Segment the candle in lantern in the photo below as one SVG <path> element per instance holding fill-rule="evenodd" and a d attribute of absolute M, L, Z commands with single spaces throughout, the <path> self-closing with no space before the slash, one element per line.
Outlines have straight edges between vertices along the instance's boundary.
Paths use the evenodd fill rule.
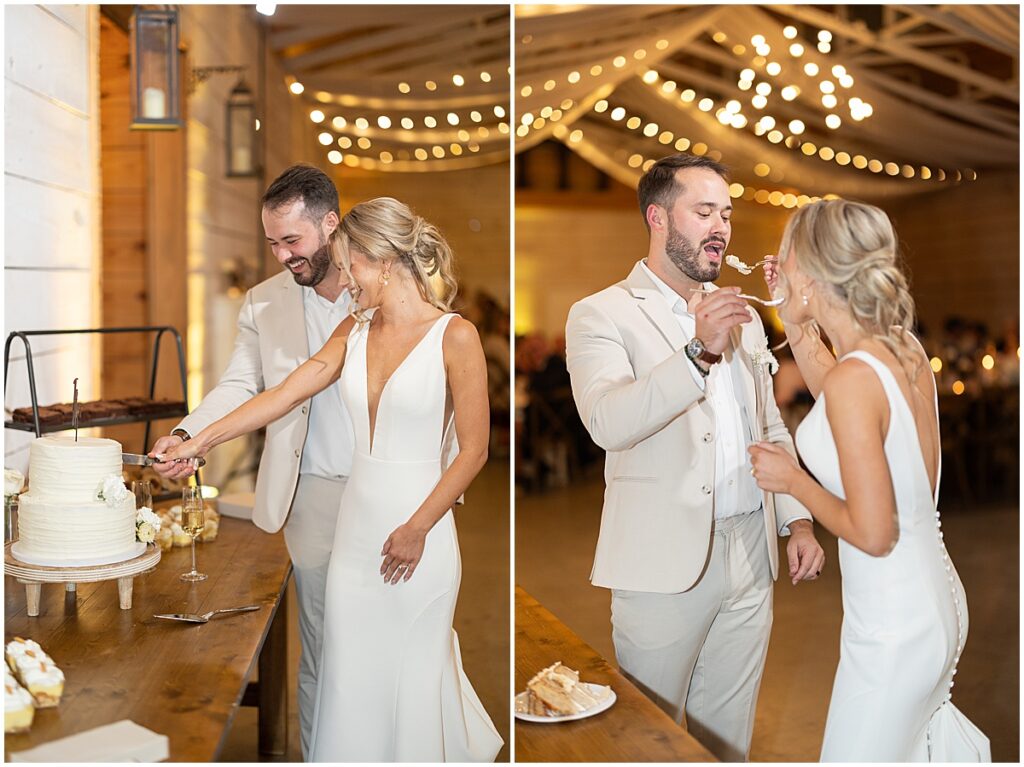
<path fill-rule="evenodd" d="M 233 148 L 231 165 L 234 172 L 239 173 L 247 173 L 251 171 L 252 159 L 252 153 L 250 147 L 240 146 Z"/>
<path fill-rule="evenodd" d="M 142 117 L 149 119 L 162 119 L 166 117 L 166 98 L 163 90 L 156 87 L 146 87 L 143 92 Z"/>

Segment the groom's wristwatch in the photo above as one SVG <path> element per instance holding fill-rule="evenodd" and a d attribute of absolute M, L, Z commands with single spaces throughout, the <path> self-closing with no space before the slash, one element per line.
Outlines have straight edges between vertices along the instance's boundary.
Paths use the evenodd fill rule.
<path fill-rule="evenodd" d="M 684 346 L 684 351 L 687 357 L 695 366 L 702 376 L 707 377 L 710 373 L 710 366 L 715 364 L 722 359 L 722 355 L 709 352 L 700 338 L 695 337 Z M 707 364 L 707 367 L 698 363 L 698 360 Z"/>
<path fill-rule="evenodd" d="M 171 436 L 176 436 L 182 439 L 183 442 L 191 439 L 191 435 L 183 429 L 177 428 L 171 431 Z"/>

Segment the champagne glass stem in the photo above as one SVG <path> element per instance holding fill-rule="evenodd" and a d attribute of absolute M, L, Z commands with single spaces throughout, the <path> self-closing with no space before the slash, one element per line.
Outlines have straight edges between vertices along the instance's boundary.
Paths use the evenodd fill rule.
<path fill-rule="evenodd" d="M 191 575 L 195 575 L 198 574 L 196 563 L 196 551 L 195 536 L 192 536 L 191 541 L 191 556 L 192 560 Z"/>

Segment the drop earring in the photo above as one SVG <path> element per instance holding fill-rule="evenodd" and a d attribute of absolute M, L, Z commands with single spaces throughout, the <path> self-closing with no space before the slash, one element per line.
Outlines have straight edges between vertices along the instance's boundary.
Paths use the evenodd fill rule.
<path fill-rule="evenodd" d="M 808 296 L 802 293 L 801 292 L 801 297 L 803 305 L 806 306 L 809 304 L 809 300 Z"/>
<path fill-rule="evenodd" d="M 379 276 L 378 280 L 381 285 L 386 287 L 389 284 L 391 275 L 390 274 L 390 262 L 386 262 L 384 268 Z"/>

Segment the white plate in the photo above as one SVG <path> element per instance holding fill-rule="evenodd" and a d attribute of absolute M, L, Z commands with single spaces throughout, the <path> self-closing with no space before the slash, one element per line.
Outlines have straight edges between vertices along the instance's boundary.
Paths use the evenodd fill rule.
<path fill-rule="evenodd" d="M 524 721 L 540 723 L 558 723 L 578 720 L 594 716 L 610 708 L 615 702 L 617 698 L 615 691 L 606 686 L 590 683 L 579 683 L 594 695 L 602 689 L 607 689 L 609 693 L 607 697 L 585 711 L 570 715 L 556 716 L 541 716 L 517 711 L 515 704 L 520 703 L 525 704 L 527 691 L 520 692 L 514 699 L 514 710 L 516 718 Z"/>

